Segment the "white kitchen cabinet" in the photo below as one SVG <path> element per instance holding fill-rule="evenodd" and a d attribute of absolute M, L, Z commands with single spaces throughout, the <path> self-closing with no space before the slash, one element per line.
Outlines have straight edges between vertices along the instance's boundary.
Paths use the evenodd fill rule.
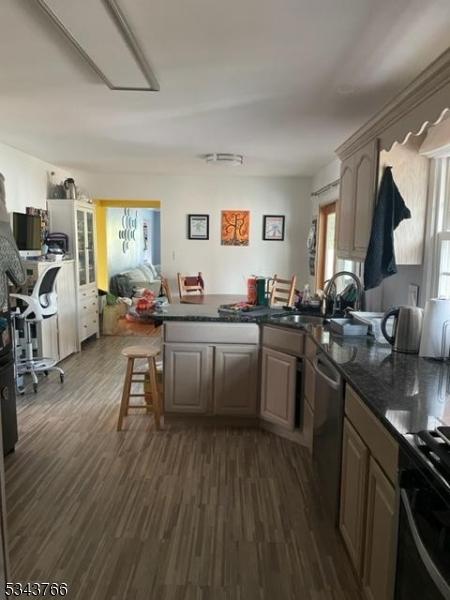
<path fill-rule="evenodd" d="M 36 324 L 37 344 L 37 355 L 54 359 L 58 361 L 62 360 L 78 350 L 77 314 L 76 294 L 74 274 L 74 261 L 68 260 L 56 264 L 61 268 L 56 279 L 55 287 L 57 295 L 57 314 Z M 49 266 L 55 264 L 51 262 L 26 260 L 24 264 L 29 284 L 24 292 L 30 293 L 37 279 Z"/>
<path fill-rule="evenodd" d="M 338 257 L 359 260 L 364 260 L 370 237 L 373 213 L 376 199 L 377 187 L 378 149 L 378 139 L 373 139 L 362 148 L 343 160 L 341 167 L 341 176 L 340 195 L 338 205 L 338 221 L 336 243 Z"/>
<path fill-rule="evenodd" d="M 166 343 L 164 347 L 164 403 L 166 412 L 174 412 L 206 414 L 208 410 L 208 402 L 211 393 L 213 364 L 213 347 L 203 344 L 187 344 Z"/>
<path fill-rule="evenodd" d="M 351 387 L 347 385 L 346 390 L 342 464 L 339 526 L 345 544 L 356 571 L 362 582 L 362 587 L 366 600 L 392 600 L 394 592 L 394 576 L 396 561 L 396 548 L 397 506 L 395 485 L 398 477 L 398 444 L 375 417 Z"/>
<path fill-rule="evenodd" d="M 354 186 L 355 184 L 354 196 L 354 226 L 353 253 L 355 257 L 365 258 L 369 242 L 377 191 L 378 144 L 377 140 L 373 140 L 355 154 Z"/>
<path fill-rule="evenodd" d="M 366 504 L 366 495 L 368 474 L 369 454 L 368 449 L 348 420 L 344 419 L 343 438 L 340 511 L 339 522 L 340 531 L 355 569 L 360 577 L 362 573 L 362 560 L 363 556 Z"/>
<path fill-rule="evenodd" d="M 339 200 L 337 206 L 337 226 L 336 237 L 337 255 L 341 258 L 347 258 L 352 255 L 353 247 L 353 222 L 354 200 L 354 157 L 352 156 L 341 163 L 340 191 Z"/>
<path fill-rule="evenodd" d="M 257 407 L 258 350 L 256 345 L 215 345 L 214 350 L 214 414 L 240 415 L 256 415 Z"/>
<path fill-rule="evenodd" d="M 69 240 L 69 251 L 75 260 L 75 273 L 78 331 L 78 348 L 80 349 L 81 342 L 93 335 L 99 336 L 98 295 L 96 277 L 96 247 L 95 224 L 95 208 L 89 201 L 66 199 L 48 199 L 49 218 L 51 231 L 65 233 Z"/>
<path fill-rule="evenodd" d="M 262 351 L 261 382 L 261 401 L 260 414 L 262 419 L 282 426 L 289 430 L 294 430 L 295 412 L 296 376 L 297 358 L 293 356 L 264 347 Z"/>
<path fill-rule="evenodd" d="M 364 595 L 369 600 L 390 600 L 393 596 L 395 563 L 396 515 L 397 506 L 395 490 L 375 460 L 370 458 L 367 506 L 366 533 L 363 584 Z"/>
<path fill-rule="evenodd" d="M 397 265 L 419 265 L 423 264 L 428 194 L 430 160 L 418 152 L 426 135 L 424 132 L 421 136 L 410 136 L 403 144 L 395 143 L 389 151 L 382 151 L 380 155 L 378 176 L 380 181 L 386 166 L 391 166 L 395 182 L 406 204 L 410 210 L 412 217 L 402 221 L 394 232 L 394 244 L 396 261 Z"/>
<path fill-rule="evenodd" d="M 257 412 L 257 388 L 259 341 L 259 326 L 254 323 L 234 323 L 177 321 L 164 323 L 164 388 L 166 413 L 193 413 L 208 415 L 255 416 Z"/>

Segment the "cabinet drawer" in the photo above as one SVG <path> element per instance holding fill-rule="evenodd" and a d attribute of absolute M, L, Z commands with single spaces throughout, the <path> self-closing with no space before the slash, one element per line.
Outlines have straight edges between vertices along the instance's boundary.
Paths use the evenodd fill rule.
<path fill-rule="evenodd" d="M 80 315 L 80 336 L 81 340 L 85 339 L 98 332 L 98 316 L 97 312 L 93 311 L 88 311 Z"/>
<path fill-rule="evenodd" d="M 302 356 L 304 349 L 304 340 L 305 336 L 304 332 L 294 331 L 284 328 L 271 327 L 269 326 L 264 326 L 263 331 L 263 345 L 272 347 L 283 352 L 297 356 Z"/>
<path fill-rule="evenodd" d="M 252 323 L 228 323 L 206 322 L 166 322 L 164 327 L 165 342 L 184 343 L 235 344 L 259 344 L 259 325 Z"/>
<path fill-rule="evenodd" d="M 317 355 L 318 351 L 318 347 L 316 344 L 309 335 L 305 335 L 305 346 L 304 351 L 305 357 L 310 359 L 311 360 Z"/>
<path fill-rule="evenodd" d="M 97 299 L 98 295 L 97 287 L 94 285 L 92 286 L 83 286 L 79 291 L 79 302 L 80 304 L 87 299 L 93 299 L 93 298 Z"/>
<path fill-rule="evenodd" d="M 96 295 L 95 297 L 89 296 L 84 298 L 80 298 L 79 311 L 81 316 L 82 315 L 89 312 L 94 312 L 98 313 L 98 299 Z"/>
<path fill-rule="evenodd" d="M 304 394 L 305 398 L 310 405 L 310 406 L 314 411 L 315 391 L 315 372 L 312 364 L 307 358 L 304 362 Z"/>
<path fill-rule="evenodd" d="M 345 407 L 346 415 L 361 437 L 373 456 L 378 462 L 383 469 L 385 473 L 394 484 L 397 480 L 398 460 L 398 444 L 391 436 L 349 385 L 346 386 Z"/>

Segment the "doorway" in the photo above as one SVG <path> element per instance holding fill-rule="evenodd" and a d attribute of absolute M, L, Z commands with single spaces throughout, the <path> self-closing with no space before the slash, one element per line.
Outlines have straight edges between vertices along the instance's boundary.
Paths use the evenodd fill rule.
<path fill-rule="evenodd" d="M 110 277 L 120 271 L 135 267 L 141 261 L 160 265 L 160 210 L 161 204 L 159 200 L 100 199 L 95 199 L 97 240 L 97 284 L 99 289 L 108 290 Z"/>

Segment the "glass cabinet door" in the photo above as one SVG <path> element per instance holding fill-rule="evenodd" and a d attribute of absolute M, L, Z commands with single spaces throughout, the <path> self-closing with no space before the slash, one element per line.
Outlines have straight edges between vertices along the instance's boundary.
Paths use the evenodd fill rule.
<path fill-rule="evenodd" d="M 89 211 L 86 211 L 86 226 L 87 248 L 87 276 L 89 284 L 95 282 L 95 265 L 94 242 L 94 221 L 93 212 Z"/>
<path fill-rule="evenodd" d="M 77 232 L 78 263 L 78 278 L 80 286 L 86 285 L 87 281 L 87 263 L 86 265 L 87 257 L 86 248 L 87 242 L 85 220 L 85 211 L 81 210 L 76 210 Z"/>

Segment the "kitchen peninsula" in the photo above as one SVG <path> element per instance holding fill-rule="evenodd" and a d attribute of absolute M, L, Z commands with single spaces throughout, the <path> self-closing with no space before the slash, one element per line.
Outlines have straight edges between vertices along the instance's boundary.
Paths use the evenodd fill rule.
<path fill-rule="evenodd" d="M 201 344 L 211 347 L 230 344 L 236 356 L 245 354 L 239 346 L 248 346 L 249 354 L 258 353 L 260 344 L 264 346 L 265 333 L 268 329 L 278 331 L 281 338 L 286 338 L 295 333 L 300 338 L 292 352 L 299 356 L 310 355 L 321 349 L 341 373 L 343 377 L 360 395 L 369 408 L 395 436 L 434 426 L 450 409 L 450 399 L 446 387 L 449 371 L 448 364 L 411 355 L 392 352 L 390 345 L 378 342 L 372 337 L 346 337 L 333 334 L 325 322 L 320 323 L 320 318 L 298 313 L 297 322 L 294 318 L 296 313 L 280 310 L 268 310 L 256 315 L 251 313 L 232 315 L 223 313 L 213 306 L 170 305 L 153 314 L 155 321 L 163 322 L 165 326 L 164 340 L 166 353 L 173 343 L 181 344 L 180 351 L 188 352 L 188 345 L 195 346 Z M 212 367 L 212 363 L 207 362 L 204 366 Z M 174 329 L 174 324 L 182 327 Z"/>
<path fill-rule="evenodd" d="M 324 461 L 330 476 L 333 456 L 338 465 L 335 485 L 330 494 L 329 514 L 338 526 L 355 571 L 368 598 L 392 598 L 396 565 L 401 463 L 411 450 L 413 434 L 431 429 L 450 417 L 449 364 L 393 352 L 391 347 L 370 337 L 345 337 L 336 335 L 319 319 L 297 314 L 268 311 L 259 315 L 223 315 L 215 307 L 170 305 L 155 317 L 164 323 L 164 369 L 166 413 L 186 417 L 190 414 L 227 421 L 226 417 L 239 417 L 243 424 L 258 425 L 303 444 L 311 454 L 316 475 Z M 318 383 L 317 359 L 322 354 L 340 374 L 343 381 L 335 398 L 338 419 L 331 423 L 336 429 L 330 437 L 330 421 L 323 411 L 325 404 Z M 326 457 L 321 456 L 331 438 L 336 444 Z M 419 454 L 423 469 L 433 469 L 423 454 Z M 323 497 L 327 494 L 328 481 L 322 486 L 318 483 Z"/>

